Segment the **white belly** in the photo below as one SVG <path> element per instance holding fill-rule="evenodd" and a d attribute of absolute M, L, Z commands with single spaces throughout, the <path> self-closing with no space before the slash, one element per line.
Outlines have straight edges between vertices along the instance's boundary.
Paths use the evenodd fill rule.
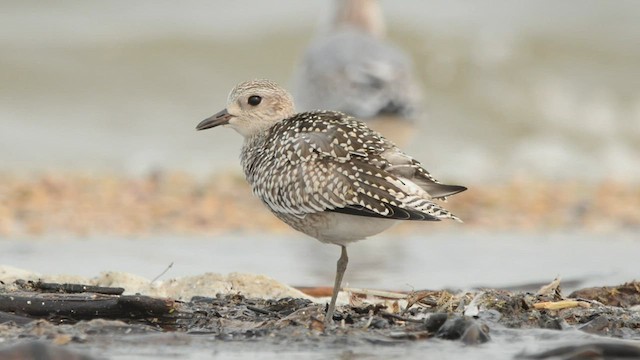
<path fill-rule="evenodd" d="M 324 212 L 327 225 L 319 229 L 318 240 L 327 243 L 331 243 L 339 245 L 346 245 L 349 243 L 367 238 L 367 237 L 375 235 L 388 229 L 398 222 L 395 220 L 352 215 L 330 212 Z"/>
<path fill-rule="evenodd" d="M 322 242 L 345 246 L 350 243 L 375 235 L 389 228 L 395 224 L 397 220 L 351 215 L 327 211 L 318 213 L 308 214 L 301 218 L 292 215 L 275 213 L 278 217 L 295 229 L 317 239 Z"/>

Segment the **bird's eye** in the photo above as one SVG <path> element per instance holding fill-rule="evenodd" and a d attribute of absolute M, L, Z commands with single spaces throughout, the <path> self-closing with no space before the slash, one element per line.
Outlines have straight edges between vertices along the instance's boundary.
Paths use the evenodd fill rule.
<path fill-rule="evenodd" d="M 248 97 L 248 104 L 253 105 L 251 106 L 256 106 L 260 104 L 262 99 L 260 96 L 255 95 Z"/>

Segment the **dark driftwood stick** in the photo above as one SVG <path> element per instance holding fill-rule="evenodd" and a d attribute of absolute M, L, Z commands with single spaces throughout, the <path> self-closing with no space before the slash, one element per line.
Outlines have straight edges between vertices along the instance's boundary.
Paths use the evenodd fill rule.
<path fill-rule="evenodd" d="M 143 318 L 151 316 L 158 316 L 169 315 L 175 307 L 175 301 L 168 299 L 158 299 L 145 296 L 121 296 L 86 293 L 78 294 L 53 294 L 13 293 L 0 295 L 0 311 L 12 312 L 36 317 L 55 316 L 63 316 L 78 320 L 92 318 L 115 318 L 126 319 Z"/>
<path fill-rule="evenodd" d="M 115 287 L 107 287 L 95 286 L 79 284 L 74 284 L 44 283 L 40 282 L 34 284 L 34 288 L 48 292 L 53 292 L 51 291 L 66 293 L 81 293 L 88 292 L 100 294 L 116 295 L 120 295 L 124 292 L 125 288 Z"/>

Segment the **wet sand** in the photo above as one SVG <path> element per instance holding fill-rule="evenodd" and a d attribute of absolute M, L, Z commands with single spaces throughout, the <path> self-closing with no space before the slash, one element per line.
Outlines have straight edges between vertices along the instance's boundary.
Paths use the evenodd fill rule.
<path fill-rule="evenodd" d="M 211 297 L 197 296 L 185 302 L 113 294 L 114 288 L 64 291 L 43 283 L 19 281 L 1 286 L 0 295 L 0 340 L 10 344 L 22 344 L 22 348 L 7 349 L 0 346 L 0 357 L 11 351 L 20 359 L 33 350 L 52 353 L 62 350 L 45 344 L 61 346 L 75 354 L 122 359 L 150 356 L 156 358 L 202 358 L 213 355 L 243 359 L 258 355 L 270 358 L 276 355 L 287 358 L 302 356 L 314 358 L 325 356 L 383 358 L 393 355 L 413 356 L 426 355 L 442 358 L 488 358 L 503 359 L 516 357 L 549 358 L 535 353 L 548 350 L 572 359 L 600 352 L 616 352 L 630 358 L 640 355 L 640 347 L 632 341 L 640 339 L 640 284 L 632 283 L 609 289 L 588 289 L 564 296 L 557 280 L 533 292 L 511 292 L 487 289 L 469 292 L 423 291 L 401 294 L 385 293 L 386 298 L 352 293 L 347 305 L 340 306 L 334 318 L 336 326 L 325 328 L 323 324 L 324 306 L 305 299 L 287 298 L 276 300 L 243 297 L 239 292 Z M 43 312 L 46 302 L 51 313 Z"/>

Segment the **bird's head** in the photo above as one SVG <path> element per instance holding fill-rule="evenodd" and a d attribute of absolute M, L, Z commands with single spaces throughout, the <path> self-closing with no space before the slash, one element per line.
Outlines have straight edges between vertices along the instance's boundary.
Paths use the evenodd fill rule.
<path fill-rule="evenodd" d="M 265 131 L 276 123 L 293 115 L 295 111 L 292 96 L 275 82 L 268 80 L 253 80 L 238 84 L 229 94 L 226 108 L 201 122 L 197 125 L 196 130 L 202 130 L 211 128 L 221 125 L 228 125 L 246 138 Z"/>

